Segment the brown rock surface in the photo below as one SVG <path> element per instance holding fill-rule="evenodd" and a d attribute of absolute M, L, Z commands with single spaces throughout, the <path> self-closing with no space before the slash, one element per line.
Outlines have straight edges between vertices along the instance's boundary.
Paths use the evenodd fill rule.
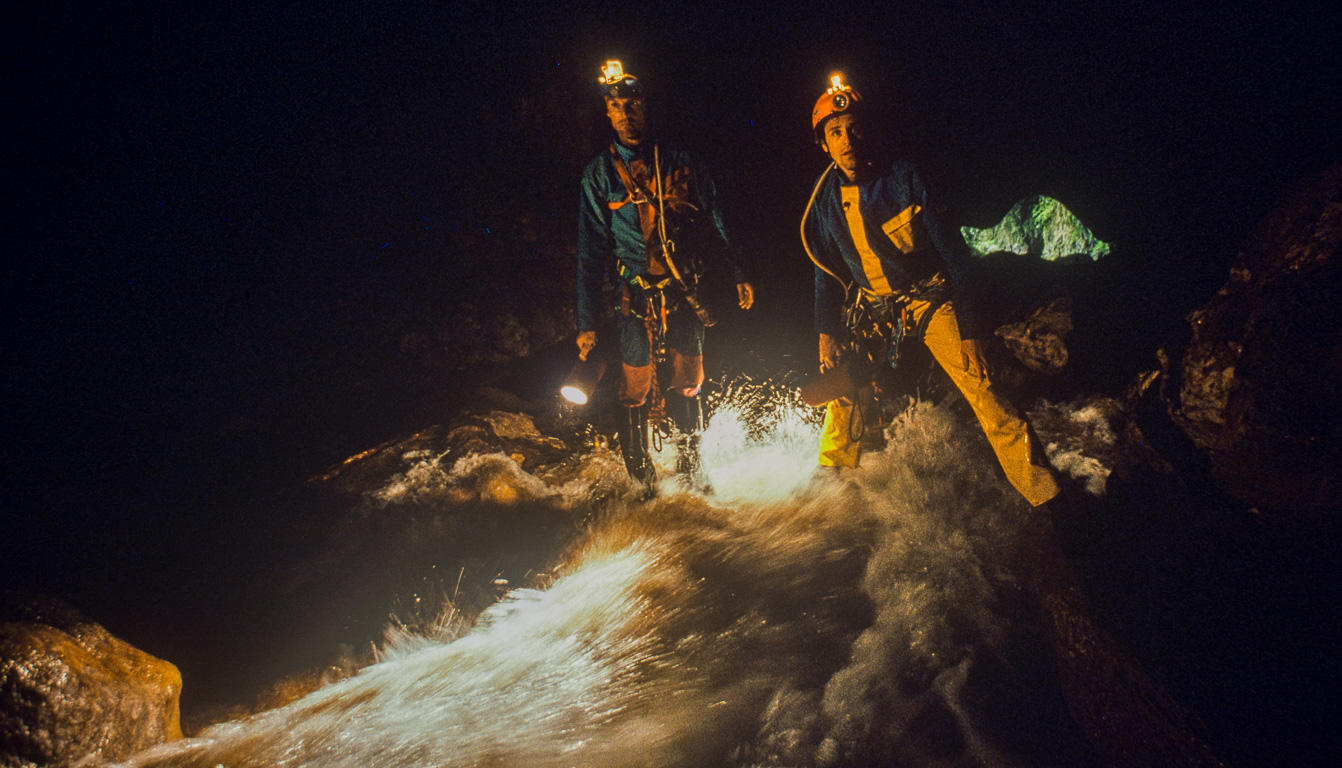
<path fill-rule="evenodd" d="M 57 606 L 27 607 L 17 615 L 21 620 L 0 623 L 0 765 L 70 766 L 85 758 L 116 760 L 182 735 L 179 723 L 180 674 L 175 666 L 136 649 L 70 609 Z"/>
<path fill-rule="evenodd" d="M 1267 217 L 1245 244 L 1230 271 L 1230 279 L 1208 304 L 1189 315 L 1192 336 L 1166 390 L 1171 416 L 1197 446 L 1211 454 L 1214 474 L 1245 505 L 1267 509 L 1321 512 L 1342 508 L 1338 463 L 1342 441 L 1342 421 L 1337 416 L 1342 389 L 1342 260 L 1337 256 L 1342 238 L 1342 166 L 1323 174 Z"/>
<path fill-rule="evenodd" d="M 1038 308 L 1026 319 L 999 327 L 994 331 L 1011 353 L 1024 365 L 1031 370 L 1046 373 L 1059 373 L 1068 363 L 1068 352 L 1065 342 L 1065 336 L 1074 329 L 1071 316 L 1072 304 L 1070 297 L 1062 296 L 1057 298 L 1045 305 Z"/>

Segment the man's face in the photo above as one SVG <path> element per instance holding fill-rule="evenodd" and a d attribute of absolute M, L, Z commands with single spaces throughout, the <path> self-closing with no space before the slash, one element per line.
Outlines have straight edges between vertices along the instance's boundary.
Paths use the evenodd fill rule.
<path fill-rule="evenodd" d="M 647 131 L 647 111 L 642 96 L 627 97 L 607 96 L 605 100 L 608 117 L 620 143 L 632 147 L 638 146 Z"/>
<path fill-rule="evenodd" d="M 822 126 L 822 147 L 840 169 L 849 179 L 853 179 L 865 158 L 862 127 L 856 116 L 849 112 L 830 119 Z"/>

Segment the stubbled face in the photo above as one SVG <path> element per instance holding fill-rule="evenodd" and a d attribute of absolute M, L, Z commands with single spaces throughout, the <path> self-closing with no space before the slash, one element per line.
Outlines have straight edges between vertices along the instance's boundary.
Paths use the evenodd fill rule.
<path fill-rule="evenodd" d="M 862 127 L 855 114 L 847 113 L 829 119 L 822 127 L 822 147 L 838 167 L 850 180 L 854 179 L 865 158 Z"/>
<path fill-rule="evenodd" d="M 630 147 L 636 147 L 641 143 L 647 131 L 647 110 L 642 96 L 630 97 L 607 96 L 605 100 L 608 117 L 620 143 Z"/>

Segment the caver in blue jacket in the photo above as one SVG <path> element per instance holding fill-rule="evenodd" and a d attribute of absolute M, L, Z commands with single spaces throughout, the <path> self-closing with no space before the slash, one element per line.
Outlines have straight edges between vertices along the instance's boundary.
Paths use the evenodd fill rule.
<path fill-rule="evenodd" d="M 803 235 L 815 265 L 815 327 L 818 332 L 840 338 L 844 333 L 842 314 L 846 288 L 853 283 L 870 297 L 906 293 L 909 287 L 940 273 L 949 285 L 962 339 L 976 339 L 983 336 L 969 284 L 971 254 L 954 228 L 944 222 L 913 163 L 897 160 L 886 170 L 866 169 L 856 184 L 849 184 L 837 169 L 831 169 L 819 183 L 809 211 L 803 223 Z"/>
<path fill-rule="evenodd" d="M 850 184 L 842 173 L 831 170 L 820 180 L 802 226 L 803 241 L 815 265 L 816 327 L 821 334 L 845 337 L 841 316 L 846 288 L 852 286 L 874 301 L 892 298 L 903 303 L 903 311 L 920 339 L 971 406 L 1010 482 L 1033 506 L 1044 503 L 1059 492 L 1049 469 L 1034 465 L 1027 426 L 1012 407 L 996 393 L 985 371 L 974 370 L 964 351 L 964 340 L 981 337 L 968 284 L 970 266 L 968 249 L 940 219 L 913 164 L 898 161 L 883 175 L 864 168 Z M 846 397 L 828 403 L 819 461 L 825 466 L 857 466 L 862 444 L 853 434 L 854 402 Z M 933 282 L 939 277 L 949 286 L 950 296 L 921 293 L 917 287 Z"/>
<path fill-rule="evenodd" d="M 631 475 L 649 484 L 655 476 L 646 449 L 649 422 L 661 429 L 663 412 L 684 436 L 678 455 L 678 470 L 689 477 L 697 464 L 697 435 L 703 424 L 700 390 L 704 382 L 703 345 L 705 328 L 673 274 L 676 270 L 693 288 L 703 262 L 720 259 L 732 272 L 746 308 L 750 289 L 738 265 L 722 219 L 713 182 L 706 169 L 683 152 L 642 144 L 638 150 L 616 142 L 588 164 L 582 177 L 578 245 L 577 325 L 579 332 L 596 332 L 601 321 L 601 285 L 608 269 L 618 277 L 620 310 L 616 318 L 621 363 L 617 398 L 622 408 L 620 443 Z M 657 382 L 657 363 L 652 345 L 654 335 L 664 340 L 670 371 L 670 381 Z M 675 246 L 670 267 L 664 255 L 659 217 L 665 213 L 667 237 Z"/>
<path fill-rule="evenodd" d="M 600 304 L 603 279 L 609 270 L 618 277 L 620 310 L 616 320 L 621 361 L 619 380 L 618 439 L 630 476 L 651 487 L 657 479 L 649 452 L 650 426 L 663 431 L 668 420 L 679 429 L 677 472 L 688 479 L 696 475 L 698 434 L 703 428 L 702 404 L 704 323 L 713 324 L 696 284 L 704 262 L 721 260 L 735 274 L 740 307 L 747 310 L 753 301 L 753 287 L 744 281 L 724 226 L 713 183 L 705 168 L 682 151 L 658 146 L 649 131 L 648 112 L 641 83 L 615 59 L 602 66 L 598 83 L 616 141 L 587 165 L 582 176 L 578 239 L 577 344 L 582 361 L 596 348 L 602 312 Z M 659 357 L 664 350 L 670 366 L 670 382 L 657 382 Z"/>
<path fill-rule="evenodd" d="M 646 203 L 639 204 L 631 197 L 616 168 L 617 157 L 635 172 L 641 164 L 649 170 L 653 164 L 653 146 L 637 150 L 615 143 L 588 163 L 582 176 L 578 240 L 577 330 L 596 331 L 600 322 L 601 284 L 607 269 L 612 267 L 622 283 L 640 287 L 639 279 L 657 281 L 667 278 L 667 267 L 661 263 L 661 246 L 655 222 L 657 208 L 655 196 L 649 195 Z M 662 148 L 658 150 L 667 209 L 675 215 L 694 216 L 700 228 L 717 240 L 708 244 L 710 253 L 677 252 L 677 266 L 686 269 L 691 259 L 721 259 L 729 266 L 737 284 L 746 281 L 735 259 L 736 252 L 724 226 L 714 184 L 706 168 L 683 151 Z M 655 194 L 655 189 L 648 175 L 646 187 Z"/>

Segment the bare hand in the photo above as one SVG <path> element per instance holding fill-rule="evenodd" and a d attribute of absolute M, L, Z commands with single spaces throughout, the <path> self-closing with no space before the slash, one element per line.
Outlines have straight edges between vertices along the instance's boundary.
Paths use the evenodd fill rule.
<path fill-rule="evenodd" d="M 981 348 L 977 340 L 965 338 L 962 342 L 962 351 L 964 365 L 969 374 L 981 381 L 986 380 L 988 375 L 988 367 Z"/>
<path fill-rule="evenodd" d="M 833 336 L 822 333 L 819 336 L 819 353 L 820 367 L 822 372 L 830 369 L 837 365 L 839 360 L 839 345 Z"/>
<path fill-rule="evenodd" d="M 753 305 L 754 297 L 752 284 L 747 282 L 736 283 L 738 294 L 740 308 L 747 310 Z"/>
<path fill-rule="evenodd" d="M 589 353 L 596 347 L 597 335 L 595 331 L 580 331 L 577 336 L 576 341 L 579 351 L 579 359 L 586 362 Z"/>

